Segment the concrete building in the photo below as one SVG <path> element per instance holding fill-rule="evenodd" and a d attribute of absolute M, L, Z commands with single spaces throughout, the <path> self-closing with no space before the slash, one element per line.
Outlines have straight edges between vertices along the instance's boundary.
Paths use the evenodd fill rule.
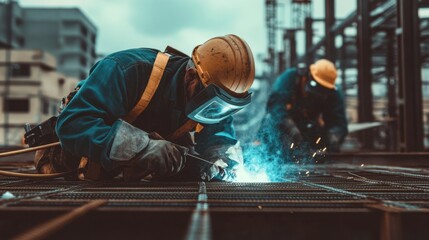
<path fill-rule="evenodd" d="M 56 114 L 62 98 L 74 89 L 79 80 L 77 78 L 67 77 L 56 71 L 57 66 L 55 58 L 50 54 L 46 52 L 38 50 L 0 50 L 0 93 L 2 97 L 0 99 L 0 145 L 19 145 L 24 131 L 24 127 L 25 123 L 37 124 Z M 8 73 L 6 66 L 11 63 L 11 69 Z"/>
<path fill-rule="evenodd" d="M 23 17 L 23 10 L 16 2 L 12 2 L 9 4 L 0 1 L 0 48 L 10 48 L 8 47 L 17 48 L 23 48 L 25 41 L 23 31 L 24 18 Z"/>
<path fill-rule="evenodd" d="M 50 53 L 57 59 L 58 67 L 58 71 L 63 73 L 68 76 L 72 76 L 83 80 L 87 75 L 89 69 L 94 63 L 97 57 L 95 47 L 97 32 L 95 25 L 77 8 L 30 8 L 20 7 L 17 3 L 12 1 L 11 3 L 0 3 L 0 37 L 0 47 L 6 47 L 30 49 L 40 49 Z"/>

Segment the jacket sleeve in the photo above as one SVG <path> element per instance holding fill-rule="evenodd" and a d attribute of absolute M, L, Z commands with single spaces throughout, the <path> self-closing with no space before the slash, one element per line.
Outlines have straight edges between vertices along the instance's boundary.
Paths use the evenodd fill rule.
<path fill-rule="evenodd" d="M 63 148 L 79 156 L 86 156 L 95 161 L 100 161 L 105 169 L 110 169 L 108 162 L 109 151 L 114 137 L 121 122 L 119 118 L 127 114 L 131 109 L 139 94 L 140 84 L 147 84 L 147 77 L 140 77 L 135 75 L 142 71 L 125 69 L 121 66 L 113 59 L 107 58 L 97 63 L 91 71 L 89 76 L 76 95 L 70 102 L 59 116 L 56 127 L 56 131 L 61 142 Z"/>
<path fill-rule="evenodd" d="M 323 118 L 325 125 L 326 134 L 328 139 L 328 149 L 330 146 L 332 151 L 339 151 L 339 146 L 343 141 L 348 132 L 346 115 L 345 112 L 345 107 L 344 98 L 340 90 L 336 90 L 333 94 L 329 96 L 323 110 Z"/>

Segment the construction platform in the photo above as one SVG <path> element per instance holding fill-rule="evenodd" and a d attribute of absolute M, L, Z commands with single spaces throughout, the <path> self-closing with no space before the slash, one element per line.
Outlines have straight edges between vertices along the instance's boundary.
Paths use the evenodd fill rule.
<path fill-rule="evenodd" d="M 33 239 L 38 237 L 44 239 L 227 239 L 410 239 L 429 239 L 429 154 L 340 154 L 327 156 L 322 164 L 300 166 L 286 176 L 283 182 L 259 183 L 187 182 L 148 182 L 126 183 L 119 180 L 102 182 L 51 180 L 31 180 L 0 177 L 0 193 L 3 197 L 0 201 L 0 239 Z M 29 172 L 34 171 L 29 164 L 8 162 L 3 159 L 0 163 L 0 169 Z"/>

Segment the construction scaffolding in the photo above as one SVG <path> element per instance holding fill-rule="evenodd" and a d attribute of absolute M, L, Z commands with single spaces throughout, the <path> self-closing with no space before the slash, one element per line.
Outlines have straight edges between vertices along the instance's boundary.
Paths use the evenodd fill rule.
<path fill-rule="evenodd" d="M 341 20 L 335 17 L 335 0 L 324 0 L 325 12 L 325 19 L 316 19 L 309 15 L 296 15 L 295 22 L 304 22 L 304 29 L 293 28 L 293 32 L 301 31 L 305 32 L 305 52 L 294 59 L 286 67 L 293 66 L 300 62 L 305 62 L 309 64 L 320 58 L 326 58 L 335 62 L 339 69 L 341 87 L 346 96 L 348 109 L 356 108 L 358 118 L 351 121 L 363 122 L 384 121 L 384 129 L 365 131 L 359 134 L 360 148 L 369 150 L 400 151 L 406 152 L 421 151 L 429 149 L 429 92 L 423 97 L 423 87 L 427 90 L 429 79 L 422 79 L 422 75 L 427 76 L 429 50 L 428 46 L 429 18 L 419 15 L 420 11 L 428 7 L 428 1 L 406 0 L 356 0 L 357 9 Z M 324 21 L 325 30 L 323 38 L 317 39 L 314 35 L 314 23 Z M 291 49 L 278 49 L 274 55 L 282 57 L 284 53 L 296 51 L 296 45 L 287 43 L 283 45 Z M 278 75 L 285 67 L 272 65 L 272 71 Z M 291 1 L 295 4 L 311 4 L 310 1 Z M 292 37 L 288 37 L 283 40 L 288 43 Z M 378 139 L 383 135 L 382 144 Z"/>

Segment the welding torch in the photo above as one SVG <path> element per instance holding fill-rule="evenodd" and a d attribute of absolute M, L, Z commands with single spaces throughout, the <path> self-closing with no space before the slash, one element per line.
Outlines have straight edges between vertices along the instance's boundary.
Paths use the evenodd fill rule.
<path fill-rule="evenodd" d="M 227 181 L 233 181 L 236 177 L 236 175 L 234 171 L 232 171 L 228 170 L 228 164 L 224 162 L 224 161 L 220 159 L 214 162 L 205 159 L 198 155 L 189 153 L 186 153 L 185 156 L 186 160 L 192 159 L 190 160 L 195 161 L 207 164 L 211 167 L 207 168 L 207 172 L 203 172 L 201 176 L 202 180 L 210 180 L 214 178 L 218 180 Z M 214 176 L 207 176 L 212 174 Z M 217 174 L 213 174 L 213 172 Z"/>

